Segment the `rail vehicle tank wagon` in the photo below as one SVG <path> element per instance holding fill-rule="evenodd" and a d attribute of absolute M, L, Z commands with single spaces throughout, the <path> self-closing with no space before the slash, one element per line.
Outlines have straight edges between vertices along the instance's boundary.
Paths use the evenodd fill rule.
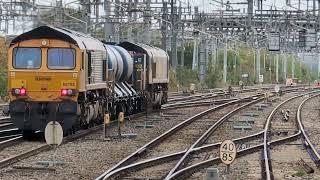
<path fill-rule="evenodd" d="M 8 89 L 10 96 L 10 102 L 9 109 L 12 120 L 17 127 L 22 130 L 24 135 L 30 136 L 36 131 L 43 131 L 48 122 L 55 120 L 62 124 L 65 134 L 72 133 L 78 129 L 100 123 L 105 113 L 109 113 L 116 118 L 118 112 L 123 112 L 127 115 L 143 111 L 149 107 L 158 108 L 167 101 L 169 59 L 167 53 L 161 49 L 149 45 L 127 42 L 123 42 L 117 45 L 105 43 L 88 35 L 62 28 L 47 26 L 42 26 L 18 36 L 13 39 L 8 50 Z"/>

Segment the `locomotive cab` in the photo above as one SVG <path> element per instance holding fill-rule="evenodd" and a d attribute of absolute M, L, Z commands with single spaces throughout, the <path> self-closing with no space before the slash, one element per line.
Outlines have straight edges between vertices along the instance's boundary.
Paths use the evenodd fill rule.
<path fill-rule="evenodd" d="M 10 101 L 10 112 L 11 118 L 19 129 L 23 129 L 27 132 L 31 132 L 37 130 L 43 130 L 48 122 L 55 120 L 64 125 L 62 126 L 68 128 L 75 122 L 77 111 L 77 100 L 79 85 L 78 78 L 80 75 L 80 62 L 78 58 L 81 54 L 79 48 L 72 44 L 61 40 L 51 39 L 36 39 L 32 40 L 28 40 L 13 44 L 9 49 L 8 54 L 8 75 L 10 78 L 8 82 Z"/>
<path fill-rule="evenodd" d="M 19 36 L 13 39 L 8 50 L 8 93 L 10 97 L 10 104 L 9 106 L 11 118 L 17 128 L 21 129 L 25 134 L 40 130 L 43 132 L 48 122 L 55 120 L 61 124 L 65 133 L 75 125 L 80 113 L 78 102 L 79 95 L 84 91 L 85 86 L 79 82 L 85 79 L 88 73 L 84 69 L 86 65 L 85 57 L 86 51 L 80 48 L 76 41 L 66 34 L 47 26 L 42 26 Z"/>

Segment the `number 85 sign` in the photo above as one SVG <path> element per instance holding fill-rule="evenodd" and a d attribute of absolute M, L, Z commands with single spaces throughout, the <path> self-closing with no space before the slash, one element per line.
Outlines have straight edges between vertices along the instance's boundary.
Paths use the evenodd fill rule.
<path fill-rule="evenodd" d="M 228 165 L 232 164 L 236 157 L 236 147 L 233 141 L 229 140 L 224 140 L 226 141 L 223 141 L 220 147 L 220 158 L 223 163 L 227 165 Z"/>

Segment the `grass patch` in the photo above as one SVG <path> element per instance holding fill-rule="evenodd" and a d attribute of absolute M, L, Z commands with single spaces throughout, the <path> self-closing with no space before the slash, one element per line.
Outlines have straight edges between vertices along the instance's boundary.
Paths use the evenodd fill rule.
<path fill-rule="evenodd" d="M 305 171 L 301 169 L 297 170 L 292 176 L 297 177 L 301 177 L 305 175 L 306 175 Z"/>

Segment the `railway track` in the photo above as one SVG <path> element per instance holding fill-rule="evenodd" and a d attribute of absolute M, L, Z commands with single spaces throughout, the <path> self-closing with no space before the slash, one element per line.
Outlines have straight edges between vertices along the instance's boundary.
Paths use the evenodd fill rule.
<path fill-rule="evenodd" d="M 29 157 L 33 155 L 37 154 L 46 150 L 49 150 L 45 148 L 43 149 L 42 151 L 40 147 L 40 152 L 34 151 L 29 152 L 32 154 L 30 156 L 30 154 L 26 156 L 24 155 L 20 156 L 20 155 L 16 158 L 20 159 L 16 161 L 14 160 L 8 164 L 3 166 L 4 167 L 5 167 L 13 163 L 18 161 L 22 158 L 23 159 L 27 157 Z M 13 158 L 15 158 L 14 156 Z"/>
<path fill-rule="evenodd" d="M 218 157 L 212 158 L 212 159 L 199 162 L 200 163 L 193 164 L 174 173 L 168 178 L 166 179 L 184 179 L 190 176 L 194 173 L 197 172 L 202 169 L 207 168 L 212 165 L 221 163 L 220 157 L 216 156 Z M 271 144 L 272 146 L 281 145 L 288 142 L 293 141 L 299 138 L 301 134 L 301 131 L 298 131 L 285 137 L 282 137 L 275 140 L 269 141 L 266 143 L 270 148 Z M 280 104 L 275 108 L 267 119 L 266 123 L 265 128 L 264 130 L 251 136 L 253 137 L 251 138 L 259 138 L 259 136 L 264 135 L 268 126 L 268 122 L 274 115 L 275 111 L 279 110 L 279 108 L 293 99 L 297 98 L 298 97 L 304 96 L 304 94 L 296 96 L 295 96 L 285 101 Z M 264 147 L 265 143 L 261 143 L 251 147 L 241 150 L 237 152 L 237 157 L 240 157 L 244 155 L 250 154 L 253 152 L 257 152 Z"/>
<path fill-rule="evenodd" d="M 180 102 L 184 103 L 191 102 L 199 101 L 204 100 L 215 98 L 222 97 L 230 96 L 229 92 L 225 91 L 226 90 L 223 90 L 219 91 L 211 91 L 199 94 L 187 96 L 183 96 L 177 97 L 169 98 L 167 104 L 170 104 Z M 250 89 L 236 90 L 232 91 L 235 93 L 243 93 L 254 92 L 260 89 L 256 88 L 250 88 Z"/>
<path fill-rule="evenodd" d="M 165 179 L 171 179 L 174 173 L 180 169 L 185 165 L 183 164 L 187 164 L 190 159 L 190 155 L 193 150 L 197 147 L 199 147 L 203 145 L 207 140 L 212 133 L 225 121 L 228 119 L 237 112 L 244 108 L 248 107 L 249 106 L 262 100 L 264 99 L 262 98 L 261 98 L 245 104 L 231 111 L 225 115 L 221 118 L 204 133 L 203 133 L 199 139 L 197 139 L 195 143 L 191 145 L 191 146 L 176 164 L 170 171 L 166 176 Z"/>
<path fill-rule="evenodd" d="M 191 96 L 199 97 L 200 94 L 227 94 L 227 89 L 217 88 L 213 89 L 209 89 L 197 90 L 196 93 L 201 93 L 197 95 L 191 95 L 191 93 L 175 92 L 169 92 L 169 101 L 174 100 L 172 99 L 184 98 L 188 98 Z M 234 91 L 235 92 L 239 93 L 242 92 L 246 92 L 255 91 L 259 89 L 260 89 L 266 90 L 271 89 L 275 86 L 273 85 L 266 85 L 268 86 L 263 86 L 259 87 L 249 86 L 242 90 L 238 90 L 240 89 L 237 87 L 233 87 Z M 299 87 L 303 85 L 298 85 L 300 86 L 296 86 L 294 87 Z"/>
<path fill-rule="evenodd" d="M 3 117 L 1 118 L 0 119 L 0 131 L 4 130 L 11 129 L 15 128 L 14 124 L 11 122 L 10 117 Z M 1 132 L 0 134 L 0 139 L 1 137 Z"/>
<path fill-rule="evenodd" d="M 141 168 L 150 167 L 151 165 L 155 165 L 163 162 L 175 160 L 182 158 L 171 171 L 171 173 L 167 174 L 166 179 L 176 179 L 174 178 L 179 175 L 185 169 L 178 166 L 186 164 L 187 158 L 189 154 L 192 154 L 198 151 L 201 145 L 205 140 L 212 132 L 216 127 L 212 125 L 207 132 L 196 141 L 196 143 L 191 146 L 188 150 L 175 153 L 167 155 L 164 155 L 134 163 L 129 162 L 132 161 L 133 157 L 138 155 L 141 156 L 144 151 L 148 151 L 148 145 L 141 148 L 134 153 L 129 156 L 107 171 L 96 179 L 107 179 L 117 177 L 123 173 L 134 172 Z M 249 137 L 254 139 L 262 135 L 263 131 L 258 133 L 244 138 L 245 139 Z M 211 146 L 212 147 L 217 147 L 219 144 L 214 145 L 210 144 L 201 147 L 208 147 L 209 150 Z M 219 120 L 226 119 L 232 114 L 233 113 L 228 114 L 223 118 Z M 275 141 L 274 143 L 281 142 L 285 140 L 280 139 L 279 141 Z M 256 146 L 258 147 L 262 147 L 263 143 Z M 295 135 L 287 139 L 291 139 L 298 135 Z M 176 172 L 180 172 L 177 175 Z M 164 176 L 160 179 L 165 178 Z M 242 139 L 240 137 L 239 141 Z M 234 110 L 238 111 L 239 109 Z M 152 144 L 152 142 L 148 144 Z M 208 148 L 203 148 L 206 149 Z M 245 152 L 247 151 L 242 151 Z"/>
<path fill-rule="evenodd" d="M 206 92 L 206 91 L 201 94 L 192 95 L 188 96 L 172 97 L 171 98 L 169 97 L 167 104 L 164 105 L 164 107 L 171 106 L 178 106 L 178 104 L 185 103 L 191 103 L 189 104 L 195 103 L 201 101 L 209 101 L 209 99 L 213 99 L 215 100 L 218 98 L 229 97 L 229 99 L 233 99 L 230 96 L 229 92 L 223 90 L 219 91 L 215 91 L 215 92 L 208 90 L 210 92 Z M 240 90 L 234 90 L 233 92 L 237 94 L 242 94 L 259 91 L 260 90 L 264 91 L 269 90 L 273 91 L 274 87 L 275 86 L 272 86 L 268 87 L 252 88 Z M 301 89 L 307 86 L 303 85 L 300 85 L 298 86 L 283 86 L 281 87 L 282 91 L 292 90 L 297 89 Z M 223 99 L 220 100 L 223 101 Z"/>
<path fill-rule="evenodd" d="M 8 104 L 0 104 L 0 117 L 4 115 L 7 115 L 3 113 L 5 112 L 3 111 L 6 106 L 8 106 Z"/>
<path fill-rule="evenodd" d="M 311 96 L 303 101 L 302 102 L 299 106 L 297 112 L 297 122 L 300 130 L 302 134 L 302 142 L 304 145 L 304 146 L 308 152 L 310 156 L 310 157 L 314 162 L 318 167 L 320 164 L 320 155 L 317 149 L 314 144 L 315 143 L 311 141 L 309 136 L 307 132 L 304 127 L 302 120 L 302 112 L 301 112 L 307 101 L 309 101 L 313 98 L 320 96 L 320 94 L 316 94 L 318 95 Z"/>
<path fill-rule="evenodd" d="M 15 127 L 13 123 L 11 122 L 10 117 L 0 117 L 0 146 L 1 148 L 1 143 L 4 141 L 10 140 L 11 138 L 15 138 L 19 136 L 21 136 L 21 132 L 16 128 Z"/>
<path fill-rule="evenodd" d="M 0 142 L 1 142 L 8 139 L 19 136 L 21 136 L 21 131 L 16 128 L 12 128 L 12 129 L 1 130 L 0 133 Z"/>
<path fill-rule="evenodd" d="M 123 171 L 116 171 L 132 164 L 134 160 L 135 161 L 140 157 L 151 151 L 157 151 L 153 149 L 155 148 L 165 141 L 165 140 L 173 135 L 179 131 L 179 134 L 181 134 L 180 130 L 192 123 L 195 122 L 208 114 L 233 103 L 239 102 L 239 100 L 235 101 L 232 101 L 207 110 L 200 113 L 186 120 L 174 127 L 169 130 L 155 139 L 146 144 L 142 147 L 124 159 L 97 178 L 98 179 L 108 179 L 108 178 L 120 175 L 125 172 Z M 227 112 L 225 112 L 215 121 L 210 126 L 205 129 L 209 130 L 203 134 L 197 142 L 197 144 L 209 136 L 212 131 L 216 128 L 233 113 L 230 112 L 230 114 L 228 110 Z M 237 111 L 242 108 L 251 104 L 252 103 L 262 100 L 255 97 L 256 98 L 252 98 L 252 101 L 240 107 L 233 111 Z M 155 158 L 152 159 L 157 159 L 157 158 L 162 155 L 157 154 Z M 171 149 L 170 149 L 170 151 L 175 151 Z M 224 115 L 223 114 L 228 114 L 226 115 L 222 116 Z M 166 147 L 168 146 L 164 146 L 162 147 Z"/>
<path fill-rule="evenodd" d="M 171 179 L 185 179 L 191 176 L 192 174 L 197 172 L 201 170 L 209 167 L 213 165 L 213 164 L 217 164 L 221 163 L 220 157 L 215 157 L 209 159 L 190 166 L 189 166 L 178 171 L 171 176 Z M 250 154 L 254 152 L 257 152 L 263 149 L 264 144 L 262 143 L 260 143 L 260 144 L 252 146 L 248 148 L 237 151 L 237 158 Z M 300 137 L 300 133 L 299 133 L 279 139 L 268 142 L 269 147 L 270 145 L 275 146 L 283 143 L 295 140 Z"/>
<path fill-rule="evenodd" d="M 297 95 L 284 101 L 281 103 L 271 112 L 266 121 L 264 132 L 263 145 L 263 162 L 261 163 L 262 167 L 262 178 L 265 179 L 270 180 L 274 179 L 274 177 L 272 169 L 271 150 L 269 142 L 271 138 L 275 136 L 271 129 L 269 128 L 276 126 L 274 125 L 278 125 L 277 127 L 273 128 L 273 131 L 278 129 L 282 129 L 285 127 L 283 126 L 279 126 L 279 120 L 280 119 L 271 125 L 271 121 L 276 118 L 275 117 L 277 113 L 277 111 L 279 115 L 280 108 L 286 104 L 293 104 L 297 105 L 292 107 L 297 110 L 297 116 L 298 114 L 297 119 L 300 115 L 298 113 L 299 113 L 299 109 L 301 109 L 300 99 L 298 99 L 298 98 L 315 93 L 317 93 L 313 91 L 308 93 Z M 291 122 L 287 120 L 284 119 L 285 122 L 280 123 L 280 124 L 284 124 L 286 125 L 284 130 L 288 132 L 290 135 L 290 131 L 296 131 L 295 135 L 296 134 L 301 134 L 301 128 L 296 127 L 296 120 Z M 294 108 L 298 106 L 299 104 L 299 108 Z M 294 103 L 291 101 L 295 101 Z M 282 113 L 283 115 L 283 111 L 282 109 Z"/>
<path fill-rule="evenodd" d="M 29 157 L 51 149 L 51 147 L 47 145 L 43 144 L 35 144 L 33 148 L 28 148 L 28 143 L 35 143 L 33 142 L 28 142 L 24 141 L 22 137 L 17 137 L 4 141 L 0 142 L 0 150 L 9 147 L 16 145 L 19 147 L 15 148 L 16 149 L 20 149 L 20 145 L 22 150 L 23 149 L 27 149 L 24 151 L 9 157 L 0 161 L 0 168 L 6 167 L 19 161 Z M 64 143 L 67 142 L 73 141 L 79 138 L 80 138 L 97 131 L 102 130 L 103 127 L 101 125 L 87 130 L 83 130 L 73 135 L 64 138 Z M 142 118 L 146 117 L 147 112 L 143 112 L 126 117 L 132 123 L 139 118 L 144 117 Z M 113 127 L 117 125 L 117 121 L 112 121 L 110 127 Z M 153 111 L 148 115 L 149 119 L 151 114 L 158 114 L 158 112 L 157 111 Z"/>
<path fill-rule="evenodd" d="M 42 144 L 39 143 L 35 144 L 37 147 L 29 149 L 20 153 L 1 160 L 0 161 L 0 168 L 3 168 L 17 162 L 21 160 L 48 150 L 52 149 L 52 147 L 46 144 Z M 102 128 L 102 126 L 95 126 L 95 127 L 85 130 L 80 131 L 72 135 L 68 136 L 63 139 L 63 144 L 70 142 L 85 136 Z M 17 137 L 14 142 L 13 139 L 10 141 L 5 142 L 7 143 L 6 146 L 15 144 L 19 142 L 24 142 L 20 140 L 22 139 Z"/>
<path fill-rule="evenodd" d="M 153 167 L 160 164 L 162 167 L 163 164 L 181 159 L 188 151 L 188 150 L 178 152 L 169 154 L 154 158 L 142 161 L 125 166 L 115 170 L 114 174 L 119 173 L 134 172 L 138 170 L 143 169 L 150 167 Z M 189 176 L 193 173 L 201 169 L 211 166 L 214 164 L 220 163 L 220 159 L 216 156 L 215 158 L 203 161 L 187 167 L 181 169 L 174 173 L 170 179 L 183 179 Z M 217 142 L 219 143 L 209 144 L 203 145 L 199 147 L 195 147 L 189 154 L 196 155 L 202 153 L 210 152 L 219 148 L 221 142 Z M 236 144 L 241 144 L 245 142 L 263 137 L 263 131 L 254 134 L 239 138 L 233 139 Z M 263 144 L 258 144 L 249 148 L 250 149 L 241 150 L 239 156 L 242 156 L 252 152 L 256 152 L 263 147 Z M 271 143 L 274 144 L 285 141 L 281 139 Z M 297 138 L 297 135 L 287 138 L 292 139 Z M 104 178 L 108 179 L 109 177 Z"/>
<path fill-rule="evenodd" d="M 204 106 L 213 105 L 217 105 L 228 102 L 234 100 L 238 99 L 240 98 L 236 96 L 234 97 L 230 96 L 230 94 L 226 92 L 220 92 L 216 93 L 208 92 L 210 93 L 205 93 L 201 95 L 197 95 L 180 98 L 166 104 L 162 105 L 162 109 L 185 108 L 184 107 Z M 254 94 L 252 93 L 258 94 L 255 92 L 261 89 L 256 88 L 252 88 L 250 89 L 245 89 L 241 91 L 238 90 L 234 91 L 238 94 L 241 94 L 241 96 L 249 96 Z M 287 87 L 282 89 L 285 91 L 285 92 L 292 89 L 296 89 L 297 90 L 302 88 L 292 87 Z M 271 89 L 273 88 L 265 88 L 265 90 Z"/>

